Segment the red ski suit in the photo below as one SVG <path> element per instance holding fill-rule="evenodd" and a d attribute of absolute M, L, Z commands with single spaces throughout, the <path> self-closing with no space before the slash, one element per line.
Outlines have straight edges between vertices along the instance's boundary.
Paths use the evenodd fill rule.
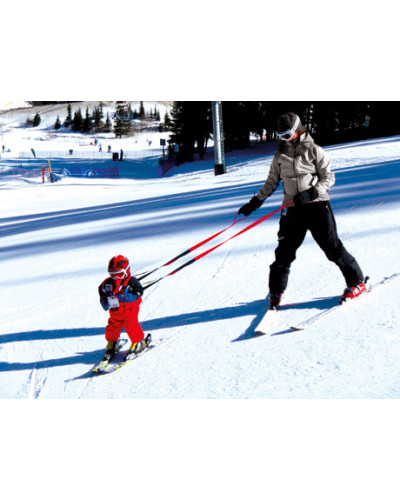
<path fill-rule="evenodd" d="M 120 280 L 115 280 L 109 277 L 103 281 L 99 288 L 99 293 L 101 297 L 107 296 L 105 285 L 111 285 L 112 294 L 123 293 L 128 285 L 138 297 L 134 302 L 123 302 L 119 301 L 119 308 L 110 308 L 109 313 L 110 314 L 105 334 L 106 341 L 117 341 L 123 328 L 124 328 L 133 344 L 144 339 L 144 333 L 139 323 L 138 317 L 140 305 L 142 302 L 141 296 L 143 292 L 143 288 L 139 281 L 135 277 L 131 276 Z"/>

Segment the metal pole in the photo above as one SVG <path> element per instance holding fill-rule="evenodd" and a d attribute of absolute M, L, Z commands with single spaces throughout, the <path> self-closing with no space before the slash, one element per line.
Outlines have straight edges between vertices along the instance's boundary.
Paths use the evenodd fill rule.
<path fill-rule="evenodd" d="M 213 132 L 214 138 L 214 153 L 215 165 L 214 167 L 215 175 L 220 175 L 226 173 L 225 159 L 224 148 L 223 129 L 222 114 L 222 108 L 221 101 L 212 101 Z"/>

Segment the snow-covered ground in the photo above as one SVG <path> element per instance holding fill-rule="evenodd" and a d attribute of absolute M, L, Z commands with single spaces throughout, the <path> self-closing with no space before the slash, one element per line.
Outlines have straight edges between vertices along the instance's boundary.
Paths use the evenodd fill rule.
<path fill-rule="evenodd" d="M 166 178 L 159 179 L 150 164 L 124 163 L 119 179 L 65 178 L 53 184 L 19 175 L 7 175 L 6 168 L 18 154 L 13 150 L 1 159 L 1 251 L 0 270 L 3 299 L 0 321 L 0 397 L 5 398 L 85 398 L 140 399 L 267 398 L 399 398 L 400 350 L 398 295 L 400 291 L 400 278 L 304 332 L 292 332 L 289 327 L 333 304 L 345 286 L 338 268 L 328 261 L 311 238 L 307 237 L 293 266 L 285 306 L 270 337 L 255 336 L 254 327 L 265 312 L 269 266 L 273 260 L 278 222 L 277 215 L 224 245 L 191 266 L 147 289 L 139 318 L 145 331 L 165 342 L 116 374 L 93 378 L 87 375 L 94 363 L 100 359 L 105 346 L 104 332 L 107 316 L 98 303 L 97 286 L 105 278 L 109 258 L 120 253 L 128 256 L 134 273 L 157 267 L 196 243 L 230 225 L 239 207 L 257 191 L 267 174 L 271 158 L 271 146 L 228 154 L 226 175 L 214 176 L 212 158 L 172 169 Z M 328 147 L 337 181 L 331 193 L 340 236 L 348 250 L 354 254 L 372 283 L 399 271 L 400 136 Z M 282 195 L 280 188 L 257 212 L 208 245 L 214 245 L 280 206 Z M 41 129 L 36 138 L 48 150 L 54 146 L 46 129 Z M 22 147 L 22 129 L 13 129 L 6 140 Z M 154 277 L 163 276 L 171 270 L 162 268 Z"/>
<path fill-rule="evenodd" d="M 104 330 L 107 318 L 98 301 L 97 286 L 106 275 L 107 261 L 117 252 L 129 256 L 134 272 L 152 269 L 232 223 L 238 208 L 256 192 L 266 177 L 275 145 L 227 154 L 227 175 L 214 177 L 212 157 L 170 170 L 165 178 L 157 178 L 157 161 L 161 153 L 157 132 L 153 138 L 154 153 L 148 154 L 148 134 L 124 140 L 123 148 L 142 157 L 119 163 L 119 179 L 65 178 L 51 185 L 18 172 L 17 165 L 30 168 L 48 162 L 19 157 L 22 151 L 62 151 L 73 148 L 84 162 L 94 165 L 104 160 L 88 158 L 91 137 L 51 131 L 54 114 L 37 130 L 18 127 L 21 114 L 2 122 L 3 142 L 10 150 L 0 159 L 0 269 L 2 297 L 0 328 L 0 404 L 3 435 L 2 490 L 8 498 L 21 498 L 28 494 L 44 498 L 111 496 L 127 487 L 140 499 L 179 498 L 320 499 L 397 498 L 398 407 L 400 374 L 399 306 L 400 279 L 395 280 L 304 332 L 292 332 L 289 326 L 315 314 L 336 301 L 345 285 L 337 268 L 327 260 L 308 236 L 293 267 L 285 306 L 270 337 L 257 337 L 253 329 L 264 313 L 269 265 L 273 261 L 278 219 L 276 215 L 179 272 L 147 290 L 139 317 L 146 332 L 165 342 L 115 374 L 94 378 L 87 375 L 105 347 Z M 399 271 L 400 136 L 328 147 L 337 181 L 330 194 L 342 240 L 374 282 Z M 281 205 L 281 188 L 252 216 L 209 244 L 215 245 Z M 54 164 L 67 166 L 71 158 L 52 158 Z M 115 151 L 123 144 L 110 135 Z"/>

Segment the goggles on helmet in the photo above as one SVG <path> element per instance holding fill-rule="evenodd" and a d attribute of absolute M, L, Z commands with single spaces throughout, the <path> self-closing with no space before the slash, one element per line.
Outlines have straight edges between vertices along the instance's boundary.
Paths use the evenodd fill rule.
<path fill-rule="evenodd" d="M 122 279 L 126 276 L 126 272 L 124 271 L 109 271 L 109 274 L 112 279 L 117 280 Z"/>
<path fill-rule="evenodd" d="M 300 122 L 300 118 L 298 116 L 292 128 L 283 132 L 280 132 L 276 131 L 277 137 L 282 140 L 288 141 L 292 140 L 295 137 L 296 131 L 298 127 Z"/>

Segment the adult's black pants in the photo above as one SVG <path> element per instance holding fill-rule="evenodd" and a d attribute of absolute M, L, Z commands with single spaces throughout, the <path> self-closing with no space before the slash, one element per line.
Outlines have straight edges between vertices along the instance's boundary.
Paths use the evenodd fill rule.
<path fill-rule="evenodd" d="M 281 213 L 280 224 L 278 235 L 278 246 L 275 251 L 276 260 L 270 267 L 269 285 L 270 293 L 277 294 L 283 293 L 287 287 L 291 263 L 295 260 L 297 251 L 304 240 L 308 229 L 314 239 L 323 251 L 328 259 L 336 264 L 340 269 L 348 286 L 358 285 L 364 278 L 361 270 L 355 258 L 346 250 L 338 236 L 335 219 L 329 202 L 312 202 L 300 207 L 290 207 Z"/>

